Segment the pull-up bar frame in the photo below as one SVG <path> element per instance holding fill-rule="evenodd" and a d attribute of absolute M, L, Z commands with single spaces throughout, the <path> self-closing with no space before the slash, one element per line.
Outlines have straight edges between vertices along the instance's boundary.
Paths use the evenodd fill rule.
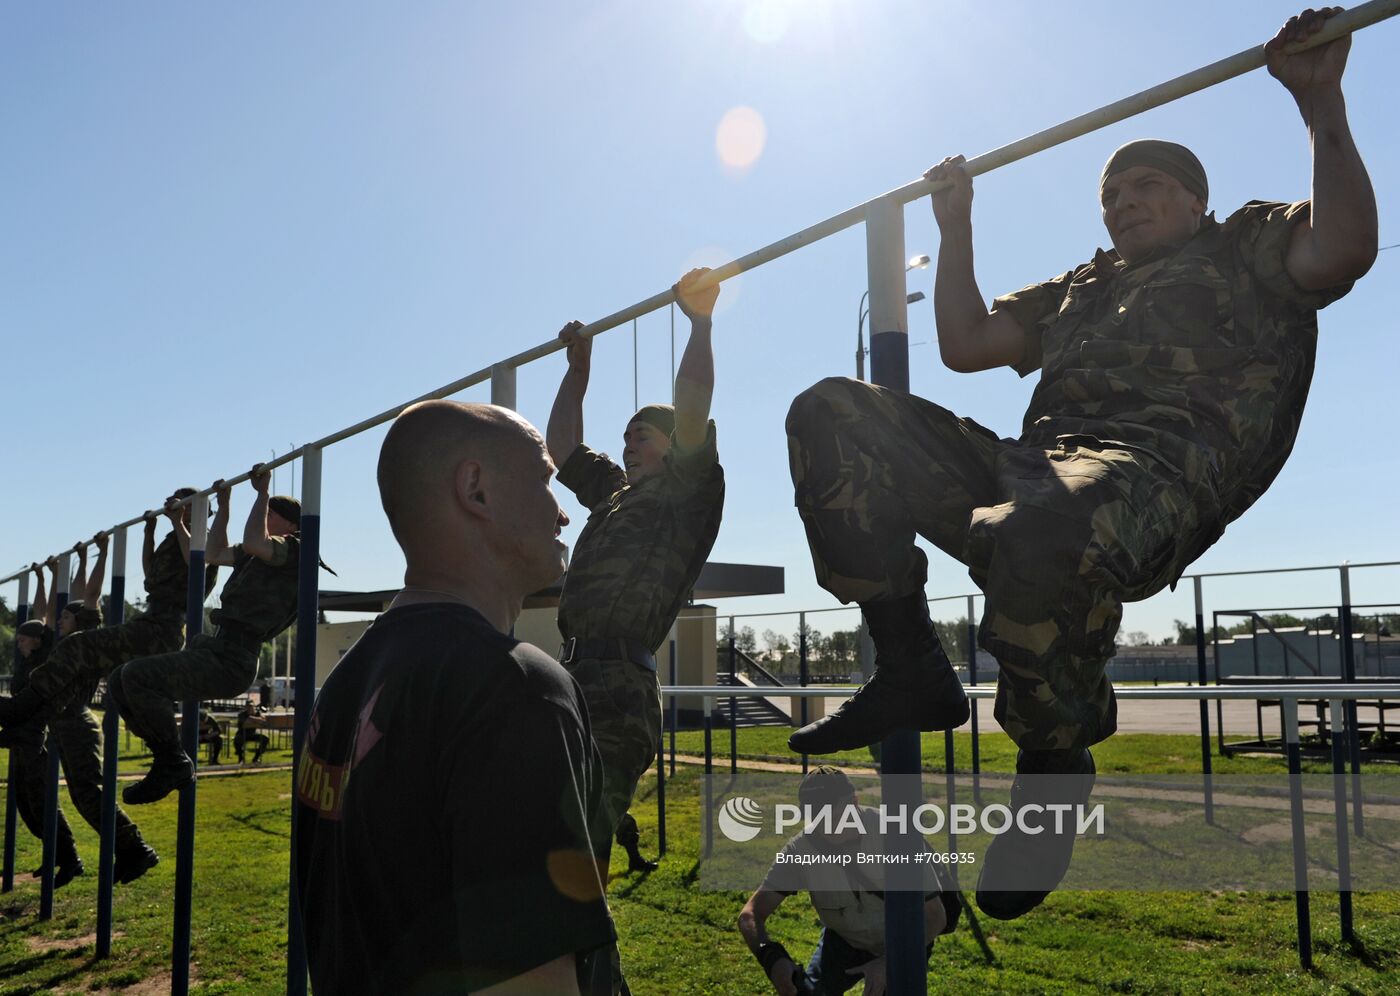
<path fill-rule="evenodd" d="M 908 390 L 907 321 L 903 316 L 903 288 L 894 297 L 883 292 L 887 279 L 885 260 L 897 248 L 898 263 L 903 264 L 903 205 L 944 188 L 920 178 L 712 270 L 703 285 L 718 283 L 866 221 L 872 313 L 872 380 Z M 565 348 L 563 342 L 555 338 L 292 451 L 262 466 L 268 471 L 302 457 L 305 461 L 296 693 L 297 707 L 293 758 L 300 759 L 314 691 L 317 562 L 319 558 L 320 458 L 323 449 L 392 420 L 414 403 L 448 397 L 490 379 L 493 403 L 515 407 L 517 368 Z M 1257 46 L 969 160 L 964 166 L 969 175 L 978 176 L 1264 66 L 1264 47 Z M 173 957 L 172 992 L 180 996 L 187 991 L 192 884 L 194 785 L 181 790 Z M 1400 0 L 1374 0 L 1330 18 L 1322 29 L 1306 41 L 1286 47 L 1289 53 L 1311 49 L 1400 13 Z M 894 996 L 923 991 L 923 966 L 907 930 L 897 926 L 891 933 L 889 992 Z M 204 513 L 211 486 L 179 502 L 201 512 L 193 517 L 201 541 L 191 544 L 188 635 L 196 634 L 202 618 Z M 591 337 L 674 303 L 674 292 L 668 289 L 585 326 L 580 333 Z M 305 959 L 295 899 L 295 870 L 293 866 L 289 938 L 288 992 L 299 996 L 306 991 Z M 904 731 L 888 742 L 889 774 L 917 761 L 917 738 Z M 51 910 L 54 831 L 46 804 L 44 879 L 41 917 Z M 183 739 L 193 757 L 198 723 L 198 702 L 185 704 Z M 107 874 L 105 856 L 115 784 L 104 795 L 104 880 Z M 12 812 L 7 804 L 6 885 L 12 871 Z M 125 528 L 146 520 L 149 511 L 113 526 L 109 531 L 123 537 Z M 98 916 L 110 929 L 110 898 L 105 889 Z M 57 764 L 51 764 L 48 801 L 56 806 Z M 115 724 L 111 724 L 106 746 L 110 756 L 115 753 Z M 249 471 L 227 480 L 229 487 L 249 480 Z M 25 581 L 26 567 L 0 580 Z M 922 919 L 921 907 L 893 920 Z M 109 950 L 110 938 L 98 938 L 99 952 Z M 66 561 L 59 607 L 66 598 Z M 114 573 L 114 595 L 120 590 Z"/>

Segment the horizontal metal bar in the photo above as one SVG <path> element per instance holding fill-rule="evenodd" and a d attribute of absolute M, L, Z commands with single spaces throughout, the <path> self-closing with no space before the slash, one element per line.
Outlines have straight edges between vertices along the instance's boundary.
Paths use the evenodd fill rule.
<path fill-rule="evenodd" d="M 1345 562 L 1339 564 L 1283 568 L 1226 571 L 1182 575 L 1184 579 L 1273 574 L 1325 571 L 1334 571 L 1345 567 L 1352 569 L 1386 567 L 1399 567 L 1400 562 L 1392 561 L 1388 562 L 1353 563 Z"/>
<path fill-rule="evenodd" d="M 1265 64 L 1264 47 L 1259 45 L 968 160 L 964 167 L 970 176 L 981 175 L 1170 102 L 1260 68 Z M 869 203 L 891 199 L 903 205 L 947 187 L 920 178 L 713 269 L 698 286 L 712 285 L 769 262 L 864 221 Z M 321 449 L 390 421 L 413 403 L 447 397 L 488 380 L 493 366 L 519 367 L 565 348 L 557 337 L 309 444 Z M 1373 0 L 1329 18 L 1322 30 L 1305 41 L 1285 47 L 1290 54 L 1319 46 L 1400 13 L 1400 0 Z M 675 295 L 669 288 L 582 327 L 581 335 L 594 336 L 672 304 Z M 301 456 L 301 447 L 265 465 L 270 470 Z M 144 514 L 112 527 L 119 528 L 143 522 Z M 230 486 L 249 480 L 248 473 L 227 480 Z M 19 576 L 24 570 L 0 579 L 1 584 Z M 210 496 L 212 488 L 199 493 Z"/>
<path fill-rule="evenodd" d="M 1303 699 L 1348 700 L 1400 699 L 1400 683 L 1367 685 L 1311 683 L 1305 686 L 1281 684 L 1242 687 L 1236 686 L 1198 686 L 1114 687 L 1115 697 L 1122 699 L 1182 700 L 1212 700 Z M 737 686 L 661 686 L 662 696 L 777 698 L 846 698 L 855 694 L 857 687 L 785 686 L 780 688 Z M 994 685 L 963 686 L 969 698 L 990 699 L 997 693 Z"/>

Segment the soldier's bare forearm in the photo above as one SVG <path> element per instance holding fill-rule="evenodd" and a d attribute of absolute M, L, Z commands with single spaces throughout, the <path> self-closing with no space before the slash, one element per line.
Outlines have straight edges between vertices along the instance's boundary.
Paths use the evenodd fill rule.
<path fill-rule="evenodd" d="M 934 301 L 936 324 L 941 359 L 948 368 L 962 373 L 981 368 L 973 363 L 978 330 L 987 318 L 988 312 L 975 278 L 971 224 L 950 226 L 942 230 L 935 274 Z"/>
<path fill-rule="evenodd" d="M 588 383 L 588 375 L 571 366 L 564 376 L 552 408 L 546 430 L 546 444 L 553 462 L 559 468 L 583 441 L 583 403 Z"/>
<path fill-rule="evenodd" d="M 101 591 L 105 578 L 107 559 L 107 548 L 99 547 L 97 558 L 87 582 L 85 593 L 85 602 L 88 608 L 97 610 L 101 595 Z"/>
<path fill-rule="evenodd" d="M 272 545 L 267 525 L 269 496 L 265 490 L 255 492 L 255 500 L 245 524 L 242 546 L 245 553 L 267 560 L 272 555 Z"/>
<path fill-rule="evenodd" d="M 1378 243 L 1378 214 L 1373 186 L 1350 131 L 1341 86 L 1318 88 L 1298 98 L 1297 104 L 1309 131 L 1312 154 L 1312 183 L 1311 244 L 1300 273 L 1293 273 L 1295 261 L 1290 251 L 1289 268 L 1296 280 L 1311 289 L 1331 286 L 1361 277 L 1376 259 Z"/>
<path fill-rule="evenodd" d="M 712 338 L 712 321 L 707 317 L 697 317 L 692 322 L 692 330 L 676 374 L 675 397 L 676 427 L 677 437 L 681 445 L 689 447 L 700 445 L 705 439 L 712 401 L 714 382 L 714 368 Z"/>

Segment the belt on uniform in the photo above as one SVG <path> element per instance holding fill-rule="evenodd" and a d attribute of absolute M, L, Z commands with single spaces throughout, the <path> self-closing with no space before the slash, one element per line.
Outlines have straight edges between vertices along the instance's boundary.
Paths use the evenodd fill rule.
<path fill-rule="evenodd" d="M 560 663 L 567 666 L 575 662 L 587 659 L 612 660 L 627 660 L 653 672 L 658 669 L 650 649 L 637 641 L 620 638 L 570 638 L 561 646 Z"/>
<path fill-rule="evenodd" d="M 216 638 L 232 645 L 241 647 L 256 654 L 260 654 L 264 640 L 262 634 L 249 628 L 233 625 L 219 625 L 211 635 Z"/>

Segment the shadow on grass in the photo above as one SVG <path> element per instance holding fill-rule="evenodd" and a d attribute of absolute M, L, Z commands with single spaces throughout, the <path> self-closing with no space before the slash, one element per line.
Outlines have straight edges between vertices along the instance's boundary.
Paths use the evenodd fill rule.
<path fill-rule="evenodd" d="M 229 814 L 229 818 L 247 829 L 284 840 L 290 840 L 290 829 L 279 829 L 267 826 L 262 821 L 265 817 L 278 815 L 270 811 L 264 811 L 242 814 L 235 813 Z"/>
<path fill-rule="evenodd" d="M 5 966 L 6 975 L 19 975 L 53 966 L 55 972 L 38 981 L 22 983 L 16 987 L 5 989 L 6 993 L 15 996 L 30 996 L 34 994 L 51 992 L 62 983 L 89 972 L 97 966 L 100 960 L 93 954 L 74 959 L 79 952 L 70 948 L 55 948 L 9 962 Z M 62 964 L 52 964 L 58 960 Z"/>

